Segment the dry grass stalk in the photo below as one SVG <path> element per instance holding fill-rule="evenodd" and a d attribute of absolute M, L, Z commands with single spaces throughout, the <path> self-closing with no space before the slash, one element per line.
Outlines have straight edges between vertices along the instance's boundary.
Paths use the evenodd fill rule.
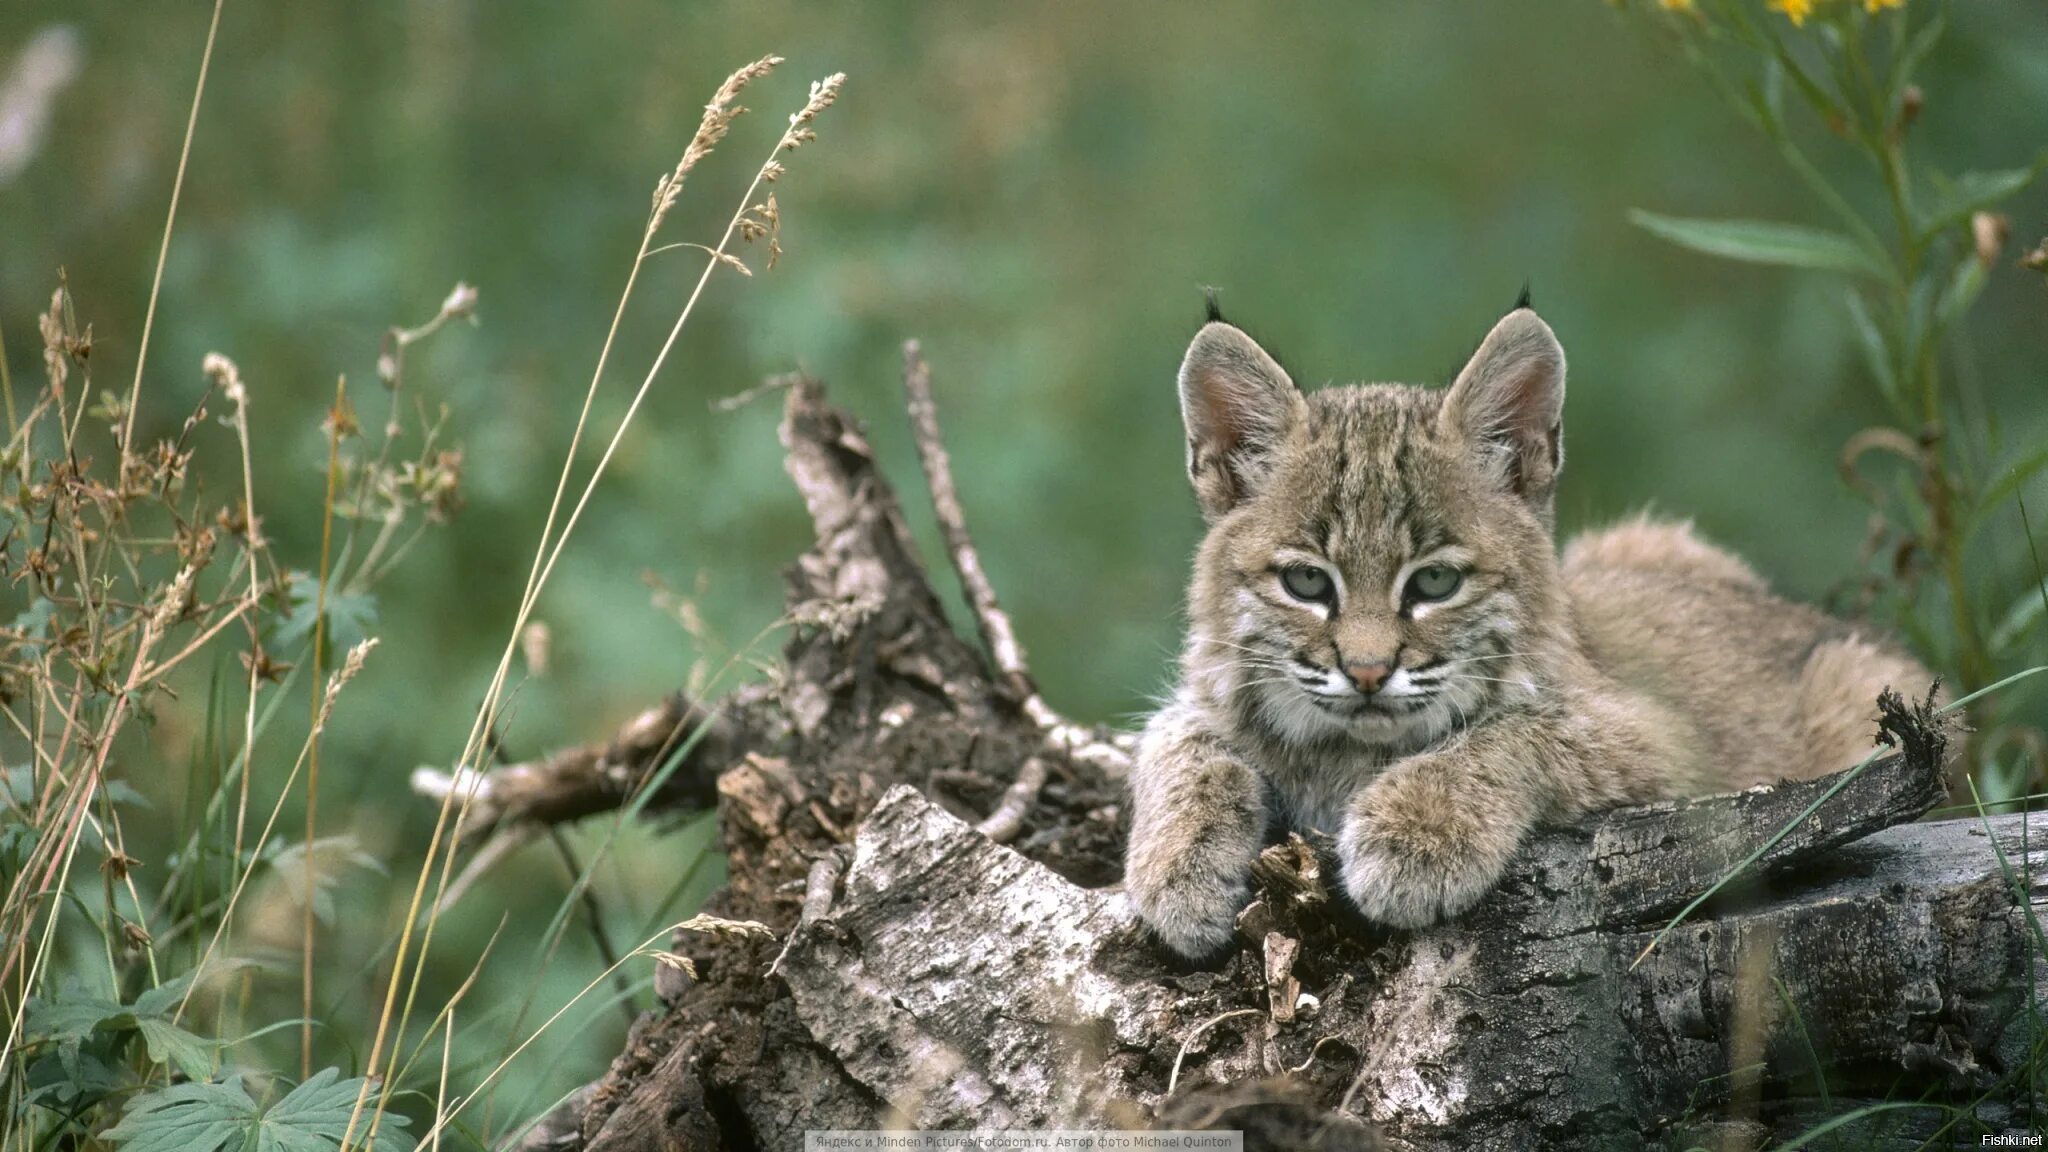
<path fill-rule="evenodd" d="M 675 171 L 658 182 L 646 228 L 586 396 L 536 551 L 528 585 L 486 695 L 458 761 L 458 769 L 475 764 L 497 719 L 507 677 L 532 611 L 583 511 L 716 269 L 727 265 L 723 258 L 762 185 L 782 173 L 774 157 L 815 137 L 809 126 L 836 98 L 845 77 L 838 73 L 812 85 L 810 96 L 748 186 L 613 435 L 557 535 L 553 529 L 589 413 L 622 316 L 658 226 L 673 203 L 683 177 L 713 149 L 738 114 L 735 99 L 741 88 L 780 62 L 770 56 L 734 72 L 719 89 Z M 410 901 L 367 1064 L 374 1072 L 381 1064 L 395 1071 L 397 1044 L 385 1055 L 394 1025 L 399 1036 L 406 1032 L 453 869 L 454 849 L 474 794 L 452 789 L 444 796 Z M 371 1078 L 365 1081 L 341 1143 L 341 1152 L 347 1152 L 367 1105 Z M 386 1072 L 367 1128 L 371 1140 L 389 1100 L 393 1079 Z M 506 1064 L 531 1042 L 531 1037 L 486 1077 L 484 1084 L 494 1083 Z M 417 951 L 412 948 L 415 922 L 420 924 Z M 427 896 L 430 877 L 435 896 Z"/>
<path fill-rule="evenodd" d="M 134 415 L 139 401 L 147 354 L 178 206 L 218 29 L 224 0 L 215 0 L 187 122 L 166 220 L 154 273 L 139 344 L 134 378 L 126 403 L 126 417 L 120 438 L 121 472 L 127 471 L 133 441 Z"/>
<path fill-rule="evenodd" d="M 181 934 L 213 932 L 176 1014 L 180 1019 L 229 934 L 251 875 L 274 862 L 262 850 L 345 686 L 358 674 L 373 639 L 355 647 L 333 677 L 313 687 L 313 729 L 252 852 L 246 836 L 259 701 L 273 682 L 289 682 L 292 666 L 264 651 L 261 638 L 283 619 L 265 608 L 287 603 L 288 583 L 256 516 L 248 387 L 233 359 L 211 352 L 199 366 L 206 390 L 172 435 L 152 447 L 135 440 L 140 395 L 163 273 L 223 5 L 215 0 L 131 382 L 124 397 L 92 388 L 93 332 L 80 324 L 62 277 L 38 323 L 46 378 L 33 405 L 19 413 L 2 363 L 8 433 L 0 458 L 12 484 L 0 486 L 0 581 L 31 598 L 20 625 L 0 627 L 0 718 L 23 741 L 27 793 L 17 801 L 12 778 L 4 792 L 9 815 L 36 830 L 0 896 L 0 1003 L 10 1021 L 0 1051 L 0 1082 L 16 1089 L 29 998 L 64 997 L 44 987 L 58 948 L 73 947 L 57 927 L 92 890 L 72 883 L 80 850 L 100 847 L 104 914 L 97 918 L 111 980 L 120 989 L 146 961 L 147 988 L 164 983 L 157 947 Z M 195 791 L 194 815 L 150 905 L 134 880 L 140 861 L 126 848 L 111 766 L 140 760 L 150 770 L 148 745 L 130 733 L 181 688 L 171 678 L 237 628 L 245 630 L 247 677 L 240 745 L 208 793 Z M 442 519 L 457 503 L 459 456 L 433 448 L 439 424 L 426 426 L 421 460 L 386 466 L 402 428 L 394 413 L 375 461 L 339 460 L 356 480 L 352 506 L 331 488 L 326 511 L 354 521 L 374 500 L 378 537 L 350 572 L 321 571 L 339 589 L 364 592 L 401 557 L 410 541 L 386 548 L 402 524 Z M 195 481 L 194 458 L 208 444 L 209 406 L 224 402 L 239 453 L 240 497 L 215 506 Z M 395 331 L 400 350 L 456 318 L 473 317 L 476 291 L 459 283 L 426 326 Z M 338 406 L 329 427 L 336 444 L 360 436 L 347 410 Z M 309 898 L 314 878 L 310 834 L 304 851 Z M 94 470 L 95 461 L 116 461 L 109 476 Z M 316 615 L 325 627 L 325 579 Z M 209 861 L 226 861 L 222 876 L 211 875 Z M 144 1082 L 162 1070 L 149 1063 Z"/>

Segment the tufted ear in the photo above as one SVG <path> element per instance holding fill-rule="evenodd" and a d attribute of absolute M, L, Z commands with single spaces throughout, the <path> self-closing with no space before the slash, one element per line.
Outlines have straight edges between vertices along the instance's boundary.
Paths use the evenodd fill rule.
<path fill-rule="evenodd" d="M 1446 396 L 1439 419 L 1442 430 L 1468 440 L 1482 463 L 1502 485 L 1546 515 L 1549 511 L 1562 464 L 1561 418 L 1565 392 L 1565 356 L 1551 328 L 1531 308 L 1519 307 L 1497 323 L 1457 378 Z"/>
<path fill-rule="evenodd" d="M 1225 321 L 1213 320 L 1200 329 L 1189 346 L 1179 373 L 1179 393 L 1188 441 L 1188 471 L 1205 516 L 1212 519 L 1224 514 L 1254 492 L 1270 472 L 1278 450 L 1305 407 L 1305 399 L 1276 360 L 1243 331 Z"/>

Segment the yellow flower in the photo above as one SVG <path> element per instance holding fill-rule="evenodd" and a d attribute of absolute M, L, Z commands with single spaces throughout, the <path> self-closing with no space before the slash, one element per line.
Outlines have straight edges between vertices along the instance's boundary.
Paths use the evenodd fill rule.
<path fill-rule="evenodd" d="M 1905 0 L 1864 0 L 1866 11 L 1872 15 L 1884 9 L 1893 8 L 1900 8 L 1904 6 Z"/>
<path fill-rule="evenodd" d="M 1670 11 L 1684 11 L 1689 12 L 1695 10 L 1695 0 L 1658 0 L 1660 8 Z M 1865 0 L 1874 3 L 1878 0 Z M 1894 0 L 1894 2 L 1902 2 L 1902 0 Z"/>
<path fill-rule="evenodd" d="M 1802 27 L 1815 8 L 1817 0 L 1767 0 L 1767 7 L 1772 10 L 1782 12 L 1795 27 Z"/>

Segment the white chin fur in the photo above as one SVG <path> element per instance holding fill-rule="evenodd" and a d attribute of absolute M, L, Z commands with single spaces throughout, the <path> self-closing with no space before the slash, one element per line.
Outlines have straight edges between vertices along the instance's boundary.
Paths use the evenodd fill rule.
<path fill-rule="evenodd" d="M 1343 735 L 1361 743 L 1414 748 L 1425 747 L 1450 730 L 1453 716 L 1449 701 L 1441 694 L 1422 709 L 1397 714 L 1367 708 L 1347 716 L 1321 707 L 1306 692 L 1288 684 L 1270 683 L 1258 686 L 1260 710 L 1279 735 L 1291 744 L 1312 744 Z"/>

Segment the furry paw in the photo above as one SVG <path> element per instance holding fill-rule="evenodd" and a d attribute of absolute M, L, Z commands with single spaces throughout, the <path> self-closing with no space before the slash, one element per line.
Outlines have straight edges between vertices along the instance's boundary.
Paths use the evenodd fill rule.
<path fill-rule="evenodd" d="M 1133 818 L 1126 852 L 1125 887 L 1142 919 L 1170 949 L 1187 959 L 1210 958 L 1233 943 L 1236 916 L 1248 900 L 1251 868 L 1267 823 L 1261 780 L 1202 727 L 1198 713 L 1169 706 L 1150 721 L 1131 774 Z"/>
<path fill-rule="evenodd" d="M 1186 960 L 1199 961 L 1212 958 L 1227 949 L 1233 940 L 1237 915 L 1249 901 L 1249 879 L 1211 875 L 1198 877 L 1184 876 L 1170 883 L 1147 884 L 1135 876 L 1127 878 L 1127 889 L 1142 920 L 1169 949 Z"/>
<path fill-rule="evenodd" d="M 1500 880 L 1519 843 L 1521 829 L 1498 827 L 1438 804 L 1423 805 L 1422 813 L 1391 794 L 1364 797 L 1347 818 L 1338 841 L 1343 886 L 1357 909 L 1370 920 L 1402 928 L 1421 928 L 1446 920 L 1471 908 Z"/>
<path fill-rule="evenodd" d="M 1399 850 L 1370 844 L 1368 836 L 1354 837 L 1348 832 L 1340 841 L 1343 886 L 1356 907 L 1368 919 L 1404 929 L 1423 928 L 1454 916 L 1471 907 L 1490 889 L 1498 874 L 1490 876 L 1466 863 L 1435 860 L 1405 854 Z"/>

